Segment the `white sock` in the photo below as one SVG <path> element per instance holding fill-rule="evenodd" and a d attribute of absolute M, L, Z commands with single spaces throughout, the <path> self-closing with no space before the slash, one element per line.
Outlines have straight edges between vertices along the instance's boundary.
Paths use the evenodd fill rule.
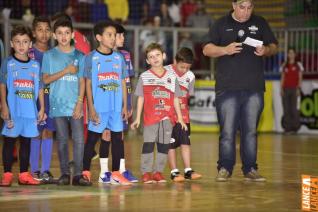
<path fill-rule="evenodd" d="M 125 159 L 120 159 L 120 165 L 119 172 L 122 173 L 126 171 L 125 166 Z"/>
<path fill-rule="evenodd" d="M 105 174 L 104 173 L 109 171 L 108 168 L 108 158 L 100 158 L 100 166 L 101 174 Z"/>
<path fill-rule="evenodd" d="M 185 173 L 192 170 L 192 168 L 185 168 L 184 171 Z"/>
<path fill-rule="evenodd" d="M 171 173 L 178 172 L 180 171 L 176 168 L 176 169 L 171 170 Z"/>

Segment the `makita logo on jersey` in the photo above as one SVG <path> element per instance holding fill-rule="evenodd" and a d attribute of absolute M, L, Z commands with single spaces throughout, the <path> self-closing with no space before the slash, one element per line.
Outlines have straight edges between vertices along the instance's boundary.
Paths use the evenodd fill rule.
<path fill-rule="evenodd" d="M 98 81 L 111 80 L 119 80 L 119 78 L 118 73 L 114 72 L 107 72 L 105 73 L 99 73 L 98 76 Z"/>
<path fill-rule="evenodd" d="M 158 89 L 157 89 L 152 92 L 152 96 L 155 98 L 170 98 L 170 93 L 166 91 L 162 91 Z"/>
<path fill-rule="evenodd" d="M 34 86 L 34 82 L 31 80 L 14 80 L 14 87 L 25 88 L 32 88 L 33 90 Z"/>

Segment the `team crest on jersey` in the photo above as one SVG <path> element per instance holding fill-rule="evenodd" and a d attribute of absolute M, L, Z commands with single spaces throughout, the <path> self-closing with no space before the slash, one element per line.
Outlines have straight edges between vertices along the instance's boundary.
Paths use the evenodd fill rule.
<path fill-rule="evenodd" d="M 190 79 L 188 78 L 186 78 L 186 82 L 189 83 L 190 81 Z"/>
<path fill-rule="evenodd" d="M 170 83 L 171 83 L 171 78 L 167 78 L 167 82 Z"/>
<path fill-rule="evenodd" d="M 113 57 L 117 60 L 121 59 L 120 58 L 120 56 L 116 55 Z"/>
<path fill-rule="evenodd" d="M 93 59 L 91 60 L 99 60 L 99 56 L 95 56 L 91 58 Z"/>
<path fill-rule="evenodd" d="M 38 64 L 32 64 L 32 67 L 37 68 L 38 68 Z"/>
<path fill-rule="evenodd" d="M 37 74 L 33 72 L 28 74 L 33 78 L 36 78 L 37 76 Z"/>
<path fill-rule="evenodd" d="M 113 68 L 115 69 L 119 69 L 120 68 L 119 64 L 113 64 Z"/>

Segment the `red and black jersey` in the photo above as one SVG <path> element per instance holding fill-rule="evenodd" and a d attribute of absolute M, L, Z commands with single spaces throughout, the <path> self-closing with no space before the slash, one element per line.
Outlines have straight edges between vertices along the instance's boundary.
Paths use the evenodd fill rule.
<path fill-rule="evenodd" d="M 183 120 L 186 123 L 190 123 L 189 110 L 189 100 L 190 96 L 194 94 L 194 88 L 195 76 L 191 70 L 190 72 L 190 70 L 185 73 L 181 73 L 177 71 L 173 65 L 169 65 L 164 67 L 166 68 L 166 69 L 174 72 L 177 78 L 179 85 L 180 85 L 181 95 L 179 98 Z M 177 120 L 177 116 L 175 113 L 174 119 Z"/>
<path fill-rule="evenodd" d="M 141 74 L 136 88 L 135 95 L 144 97 L 144 125 L 147 126 L 155 124 L 159 122 L 164 119 L 169 118 L 172 122 L 175 111 L 174 106 L 174 97 L 180 97 L 180 89 L 178 83 L 177 78 L 173 71 L 165 70 L 161 77 L 151 70 L 148 70 Z"/>
<path fill-rule="evenodd" d="M 296 63 L 283 65 L 282 69 L 284 76 L 283 88 L 297 88 L 299 85 L 299 72 L 302 72 L 304 69 L 301 63 L 299 62 Z"/>

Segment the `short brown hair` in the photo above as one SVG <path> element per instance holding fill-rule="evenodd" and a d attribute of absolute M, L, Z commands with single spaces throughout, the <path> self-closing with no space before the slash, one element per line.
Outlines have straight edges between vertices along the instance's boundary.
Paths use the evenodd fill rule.
<path fill-rule="evenodd" d="M 38 23 L 47 23 L 49 27 L 50 28 L 51 28 L 50 19 L 48 17 L 44 16 L 38 16 L 37 18 L 36 16 L 32 23 L 32 30 L 36 30 L 34 29 L 36 28 Z"/>
<path fill-rule="evenodd" d="M 31 41 L 32 37 L 32 32 L 29 27 L 22 25 L 17 25 L 12 29 L 11 34 L 11 40 L 17 35 L 27 35 L 30 39 Z"/>
<path fill-rule="evenodd" d="M 164 51 L 161 45 L 157 43 L 152 43 L 150 44 L 146 47 L 145 52 L 146 58 L 148 54 L 148 53 L 154 50 L 158 50 L 163 53 L 164 53 Z"/>
<path fill-rule="evenodd" d="M 186 63 L 191 64 L 194 62 L 194 55 L 191 49 L 186 47 L 183 47 L 179 49 L 175 57 L 175 59 L 177 63 L 182 62 Z"/>

